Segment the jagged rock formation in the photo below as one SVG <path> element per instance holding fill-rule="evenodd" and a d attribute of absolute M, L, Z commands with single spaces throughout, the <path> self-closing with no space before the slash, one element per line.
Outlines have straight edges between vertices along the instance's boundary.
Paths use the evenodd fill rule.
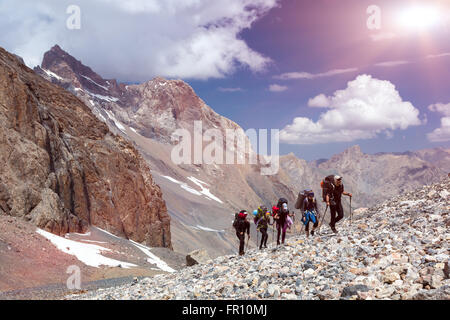
<path fill-rule="evenodd" d="M 153 181 L 149 168 L 136 149 L 124 139 L 111 133 L 106 125 L 97 119 L 86 105 L 69 92 L 44 80 L 29 69 L 17 58 L 0 48 L 0 160 L 2 164 L 0 171 L 0 214 L 21 217 L 32 222 L 39 227 L 60 235 L 70 232 L 83 232 L 88 225 L 96 225 L 113 233 L 153 246 L 171 247 L 170 219 L 159 188 Z"/>
<path fill-rule="evenodd" d="M 272 246 L 262 251 L 252 250 L 243 257 L 232 255 L 220 257 L 204 265 L 198 265 L 182 270 L 178 273 L 143 279 L 138 283 L 80 295 L 71 295 L 70 299 L 192 299 L 301 299 L 305 300 L 352 299 L 390 299 L 394 300 L 419 299 L 450 299 L 449 250 L 450 228 L 450 179 L 440 183 L 423 187 L 412 192 L 395 197 L 354 217 L 353 224 L 347 219 L 337 225 L 340 233 L 336 236 L 328 233 L 327 227 L 323 226 L 322 235 L 307 238 L 303 235 L 290 239 L 287 245 L 276 248 Z"/>

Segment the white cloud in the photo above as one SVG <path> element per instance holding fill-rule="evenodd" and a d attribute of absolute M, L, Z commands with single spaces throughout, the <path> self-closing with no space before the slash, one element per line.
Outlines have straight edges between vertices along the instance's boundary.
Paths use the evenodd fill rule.
<path fill-rule="evenodd" d="M 284 86 L 276 84 L 273 84 L 269 86 L 269 91 L 274 92 L 282 92 L 287 90 L 289 88 L 286 86 Z"/>
<path fill-rule="evenodd" d="M 445 116 L 441 120 L 441 127 L 436 129 L 432 132 L 427 134 L 428 140 L 432 142 L 441 142 L 450 141 L 450 103 L 445 104 L 443 103 L 437 103 L 429 106 L 428 109 L 433 112 L 437 112 Z"/>
<path fill-rule="evenodd" d="M 429 110 L 433 112 L 437 112 L 440 113 L 445 116 L 450 117 L 450 103 L 445 104 L 443 103 L 437 103 L 429 106 L 428 107 Z"/>
<path fill-rule="evenodd" d="M 398 60 L 396 61 L 388 61 L 375 64 L 374 66 L 383 67 L 391 67 L 401 65 L 409 64 L 411 63 L 410 61 L 402 60 Z"/>
<path fill-rule="evenodd" d="M 300 79 L 307 79 L 309 80 L 318 78 L 334 76 L 336 75 L 348 73 L 355 72 L 359 69 L 355 68 L 349 68 L 347 69 L 336 69 L 330 70 L 326 72 L 320 73 L 315 74 L 306 72 L 294 72 L 284 73 L 273 78 L 283 80 Z"/>
<path fill-rule="evenodd" d="M 67 7 L 74 2 L 70 0 L 57 1 L 47 0 L 34 1 L 28 0 L 16 1 L 0 1 L 0 43 L 8 50 L 22 56 L 29 66 L 39 65 L 43 54 L 56 43 L 106 77 L 117 78 L 123 81 L 145 81 L 157 75 L 173 78 L 194 78 L 198 79 L 221 78 L 234 72 L 237 68 L 244 67 L 256 72 L 263 71 L 272 60 L 251 49 L 239 36 L 242 31 L 251 27 L 253 23 L 259 19 L 276 6 L 279 0 L 209 0 L 80 0 L 75 3 L 81 8 L 81 30 L 70 30 L 66 28 L 66 21 L 69 16 L 66 12 Z"/>
<path fill-rule="evenodd" d="M 432 132 L 428 134 L 427 135 L 428 140 L 432 142 L 443 142 L 450 141 L 450 117 L 445 117 L 441 119 L 441 127 L 436 129 Z"/>
<path fill-rule="evenodd" d="M 238 87 L 236 88 L 227 88 L 219 87 L 218 90 L 222 92 L 242 92 L 245 90 L 243 89 Z"/>
<path fill-rule="evenodd" d="M 329 107 L 330 105 L 330 101 L 326 95 L 324 94 L 319 94 L 319 95 L 311 99 L 309 99 L 308 104 L 309 107 L 319 107 L 317 108 Z"/>
<path fill-rule="evenodd" d="M 431 59 L 445 57 L 450 56 L 450 52 L 446 52 L 448 53 L 435 54 L 431 55 L 427 55 L 426 57 L 427 59 Z"/>
<path fill-rule="evenodd" d="M 388 81 L 384 81 L 373 78 L 369 75 L 360 75 L 354 80 L 349 82 L 346 89 L 336 91 L 333 96 L 327 98 L 329 102 L 328 106 L 329 110 L 321 114 L 317 122 L 307 118 L 301 117 L 295 118 L 292 124 L 286 126 L 280 133 L 281 142 L 292 144 L 313 144 L 335 142 L 348 142 L 360 139 L 372 139 L 383 133 L 387 138 L 392 137 L 392 131 L 398 129 L 404 130 L 410 126 L 415 126 L 423 123 L 419 118 L 419 111 L 409 102 L 403 101 L 394 85 Z"/>

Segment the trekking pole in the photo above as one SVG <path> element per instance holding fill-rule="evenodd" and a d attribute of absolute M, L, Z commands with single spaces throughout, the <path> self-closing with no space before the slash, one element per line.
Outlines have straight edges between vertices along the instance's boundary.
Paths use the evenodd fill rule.
<path fill-rule="evenodd" d="M 327 204 L 326 209 L 323 216 L 319 226 L 319 232 L 318 232 L 320 236 L 321 232 L 320 234 L 321 227 L 323 223 L 323 221 L 326 215 L 326 213 L 328 209 L 328 205 Z"/>
<path fill-rule="evenodd" d="M 274 225 L 275 221 L 272 225 L 272 242 L 274 247 L 275 241 L 274 235 L 275 231 Z"/>
<path fill-rule="evenodd" d="M 350 224 L 352 225 L 353 216 L 352 209 L 352 204 L 351 206 L 352 201 L 352 197 L 350 197 L 350 219 L 351 217 Z"/>
<path fill-rule="evenodd" d="M 302 224 L 300 231 L 300 235 L 301 235 L 305 226 L 302 220 L 300 220 L 301 226 Z"/>
<path fill-rule="evenodd" d="M 259 237 L 259 233 L 257 228 L 256 230 L 257 234 L 257 238 L 256 247 L 258 250 Z"/>

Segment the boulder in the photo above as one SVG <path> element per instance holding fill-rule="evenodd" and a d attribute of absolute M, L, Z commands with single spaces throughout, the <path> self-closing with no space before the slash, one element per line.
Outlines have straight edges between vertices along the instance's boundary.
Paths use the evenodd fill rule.
<path fill-rule="evenodd" d="M 367 292 L 371 289 L 365 285 L 362 285 L 358 284 L 360 285 L 355 285 L 346 287 L 344 288 L 341 294 L 341 298 L 344 298 L 358 295 L 358 292 Z"/>
<path fill-rule="evenodd" d="M 186 256 L 186 265 L 188 266 L 192 266 L 198 264 L 206 264 L 210 259 L 206 250 L 202 249 L 197 250 L 193 251 Z"/>

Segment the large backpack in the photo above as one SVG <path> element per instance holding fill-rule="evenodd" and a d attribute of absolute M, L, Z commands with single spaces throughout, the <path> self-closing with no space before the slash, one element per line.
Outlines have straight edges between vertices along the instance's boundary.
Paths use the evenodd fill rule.
<path fill-rule="evenodd" d="M 288 200 L 287 200 L 284 198 L 280 198 L 278 201 L 277 208 L 281 209 L 282 208 L 282 204 L 284 203 L 288 204 Z"/>
<path fill-rule="evenodd" d="M 300 192 L 299 192 L 295 205 L 295 209 L 300 209 L 301 212 L 303 212 L 303 205 L 304 201 L 306 198 L 308 194 L 312 192 L 312 190 L 308 189 L 305 190 Z"/>
<path fill-rule="evenodd" d="M 243 232 L 245 230 L 246 226 L 246 221 L 248 221 L 244 218 L 240 218 L 239 216 L 236 216 L 236 218 L 234 222 L 233 221 L 233 226 L 237 232 Z"/>
<path fill-rule="evenodd" d="M 239 213 L 235 213 L 235 218 L 234 216 L 233 224 L 232 224 L 235 229 L 236 229 L 236 225 L 239 218 Z"/>
<path fill-rule="evenodd" d="M 326 195 L 329 194 L 330 196 L 330 200 L 334 199 L 333 198 L 333 192 L 335 188 L 334 181 L 334 175 L 330 175 L 325 178 L 325 179 L 321 181 L 322 194 L 322 198 L 325 203 L 326 201 Z"/>
<path fill-rule="evenodd" d="M 268 211 L 266 207 L 262 205 L 263 206 L 258 207 L 256 216 L 254 218 L 254 223 L 258 225 L 258 224 L 262 218 L 264 218 L 265 215 L 267 211 Z"/>
<path fill-rule="evenodd" d="M 272 208 L 272 212 L 271 216 L 274 217 L 279 213 L 280 208 L 276 207 L 278 206 L 273 206 Z"/>

